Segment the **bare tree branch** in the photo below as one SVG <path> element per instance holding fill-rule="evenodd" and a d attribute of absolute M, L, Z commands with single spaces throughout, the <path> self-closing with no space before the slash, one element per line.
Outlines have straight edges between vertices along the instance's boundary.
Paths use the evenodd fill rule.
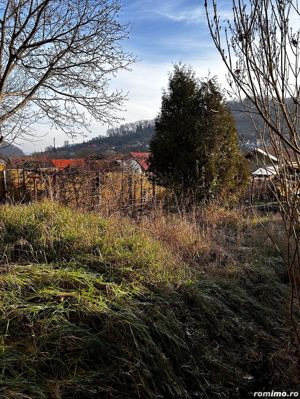
<path fill-rule="evenodd" d="M 299 5 L 297 0 L 232 0 L 233 19 L 221 22 L 220 19 L 217 0 L 204 1 L 208 24 L 213 41 L 221 56 L 229 73 L 228 79 L 234 95 L 243 102 L 250 115 L 254 110 L 259 113 L 263 121 L 263 126 L 256 126 L 258 135 L 264 139 L 264 149 L 266 153 L 271 149 L 275 155 L 276 162 L 272 160 L 270 162 L 277 175 L 274 179 L 269 178 L 269 185 L 277 200 L 281 213 L 287 240 L 287 249 L 283 255 L 290 279 L 291 291 L 291 317 L 298 342 L 300 347 L 300 323 L 295 314 L 295 304 L 300 309 L 300 148 L 300 52 Z"/>
<path fill-rule="evenodd" d="M 120 43 L 128 37 L 128 28 L 118 22 L 119 0 L 0 0 L 0 125 L 4 134 L 9 139 L 13 138 L 11 126 L 19 125 L 18 134 L 29 133 L 28 115 L 32 122 L 47 118 L 57 127 L 62 128 L 67 134 L 73 134 L 79 129 L 88 129 L 90 116 L 103 123 L 112 123 L 116 118 L 115 111 L 120 107 L 125 97 L 120 91 L 110 92 L 109 83 L 119 70 L 128 68 L 134 61 L 132 56 L 123 51 Z"/>

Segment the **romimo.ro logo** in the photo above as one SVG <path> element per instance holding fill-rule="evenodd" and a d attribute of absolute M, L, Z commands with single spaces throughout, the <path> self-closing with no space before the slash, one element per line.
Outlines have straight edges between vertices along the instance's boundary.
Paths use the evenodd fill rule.
<path fill-rule="evenodd" d="M 271 398 L 275 397 L 280 398 L 298 398 L 299 396 L 299 392 L 290 392 L 282 391 L 282 392 L 271 390 L 273 391 L 265 392 L 254 392 L 253 396 L 255 397 L 262 398 Z"/>

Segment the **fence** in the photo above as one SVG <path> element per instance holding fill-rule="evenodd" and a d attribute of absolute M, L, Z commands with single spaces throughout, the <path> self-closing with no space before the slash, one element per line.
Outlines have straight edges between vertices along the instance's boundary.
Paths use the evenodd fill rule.
<path fill-rule="evenodd" d="M 127 212 L 132 210 L 143 209 L 160 200 L 164 194 L 164 189 L 148 179 L 145 175 L 126 171 L 110 171 L 106 172 L 86 170 L 71 169 L 60 171 L 53 168 L 42 168 L 40 169 L 13 169 L 0 171 L 0 200 L 3 202 L 29 202 L 38 201 L 47 198 L 75 208 L 91 210 L 97 210 L 102 212 L 108 214 L 118 211 Z"/>

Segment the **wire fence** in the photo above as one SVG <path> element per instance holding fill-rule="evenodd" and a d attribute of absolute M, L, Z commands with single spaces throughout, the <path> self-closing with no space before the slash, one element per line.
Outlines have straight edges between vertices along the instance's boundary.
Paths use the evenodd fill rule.
<path fill-rule="evenodd" d="M 65 205 L 78 209 L 99 211 L 104 214 L 111 214 L 117 212 L 126 213 L 146 210 L 164 199 L 165 189 L 149 179 L 146 175 L 126 170 L 110 171 L 100 171 L 81 169 L 76 169 L 58 170 L 54 168 L 23 169 L 13 169 L 5 170 L 0 172 L 0 202 L 23 203 L 40 201 L 44 199 L 48 199 L 53 200 Z"/>

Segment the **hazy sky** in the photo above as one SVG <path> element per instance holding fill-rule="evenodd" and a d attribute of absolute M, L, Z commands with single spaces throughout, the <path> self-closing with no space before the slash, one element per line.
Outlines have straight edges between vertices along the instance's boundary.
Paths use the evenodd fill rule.
<path fill-rule="evenodd" d="M 128 99 L 124 105 L 125 111 L 119 115 L 124 118 L 124 122 L 132 122 L 142 119 L 151 119 L 156 116 L 160 108 L 162 89 L 167 87 L 168 81 L 168 72 L 172 71 L 174 63 L 181 62 L 192 66 L 199 77 L 204 77 L 209 74 L 218 76 L 220 83 L 225 82 L 225 69 L 214 47 L 209 35 L 202 0 L 123 0 L 120 18 L 123 23 L 129 23 L 131 27 L 130 38 L 124 44 L 125 49 L 135 55 L 139 60 L 132 68 L 132 72 L 121 72 L 117 78 L 111 83 L 112 88 L 121 89 L 128 93 Z M 45 124 L 34 127 L 37 134 L 46 135 L 33 143 L 24 141 L 16 143 L 27 152 L 42 149 L 53 143 L 53 138 L 55 135 L 57 145 L 62 145 L 66 139 L 71 141 L 62 131 L 50 130 L 50 126 Z M 94 123 L 92 127 L 92 133 L 87 135 L 87 139 L 106 133 L 107 127 Z M 225 18 L 230 11 L 230 6 L 224 6 L 222 13 Z M 82 141 L 84 137 L 78 137 L 76 142 Z"/>

